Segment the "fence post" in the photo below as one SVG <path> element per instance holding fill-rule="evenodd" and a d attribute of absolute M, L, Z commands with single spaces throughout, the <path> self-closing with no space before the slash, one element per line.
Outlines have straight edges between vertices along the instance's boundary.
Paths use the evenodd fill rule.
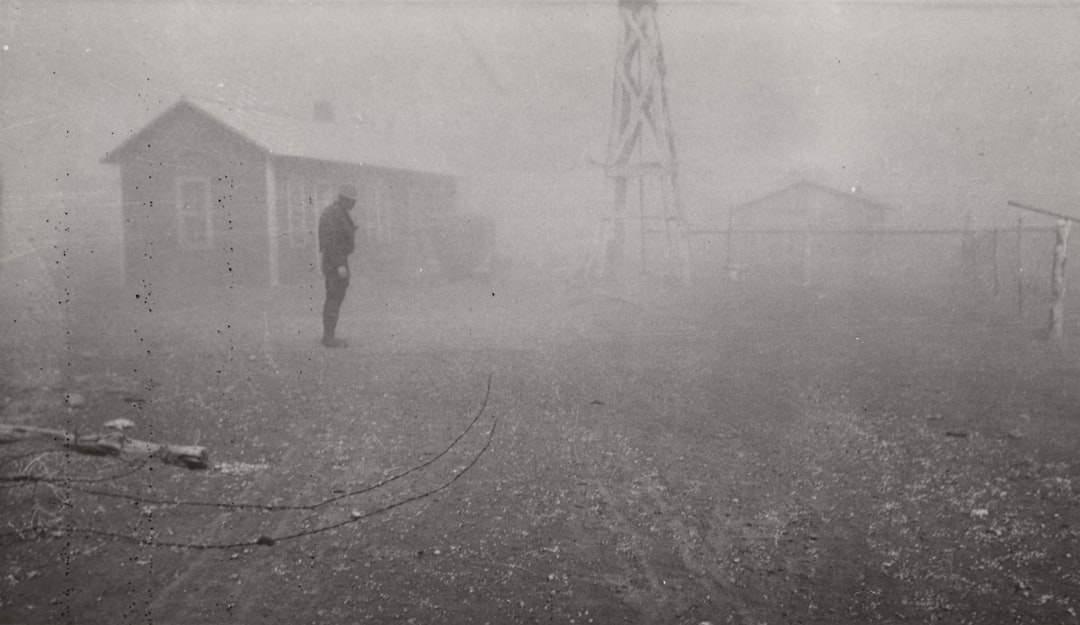
<path fill-rule="evenodd" d="M 726 239 L 726 268 L 729 272 L 731 269 L 733 260 L 732 241 L 733 211 L 733 207 L 729 204 L 728 211 Z"/>
<path fill-rule="evenodd" d="M 815 232 L 812 225 L 807 228 L 804 234 L 802 257 L 802 286 L 807 287 L 811 286 L 813 279 L 814 243 L 813 238 Z"/>
<path fill-rule="evenodd" d="M 999 295 L 1000 289 L 999 275 L 998 252 L 999 247 L 998 242 L 998 230 L 996 226 L 992 232 L 992 256 L 993 278 L 992 292 L 995 298 Z"/>
<path fill-rule="evenodd" d="M 1059 219 L 1057 224 L 1051 289 L 1052 301 L 1050 320 L 1050 334 L 1052 338 L 1059 340 L 1063 337 L 1064 298 L 1066 289 L 1065 278 L 1065 268 L 1067 257 L 1067 243 L 1072 221 L 1067 219 Z"/>
<path fill-rule="evenodd" d="M 1022 213 L 1018 212 L 1017 217 L 1017 263 L 1018 267 L 1017 280 L 1018 304 L 1018 314 L 1022 322 L 1024 311 L 1023 274 L 1024 267 L 1023 262 L 1022 231 L 1023 227 Z"/>

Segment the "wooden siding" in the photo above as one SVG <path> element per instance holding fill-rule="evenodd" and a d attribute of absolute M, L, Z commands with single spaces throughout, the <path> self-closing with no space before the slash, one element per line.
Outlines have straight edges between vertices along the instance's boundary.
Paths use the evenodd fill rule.
<path fill-rule="evenodd" d="M 146 133 L 144 145 L 134 146 L 121 165 L 124 213 L 126 272 L 129 282 L 151 283 L 164 279 L 173 284 L 179 281 L 210 285 L 262 283 L 267 280 L 267 258 L 265 194 L 262 157 L 257 150 L 201 119 L 185 115 L 172 124 Z M 201 248 L 185 245 L 180 234 L 178 184 L 179 180 L 204 181 L 208 186 L 210 209 L 207 244 Z"/>
<path fill-rule="evenodd" d="M 353 215 L 358 227 L 354 271 L 368 271 L 395 277 L 424 269 L 434 254 L 429 235 L 435 217 L 456 210 L 456 179 L 450 176 L 283 156 L 268 156 L 262 149 L 214 119 L 191 107 L 174 110 L 130 139 L 114 157 L 121 167 L 125 245 L 126 280 L 150 291 L 202 286 L 249 285 L 321 281 L 317 247 L 318 214 L 335 198 L 341 183 L 356 184 L 360 193 Z M 186 197 L 187 212 L 181 212 L 180 197 Z M 203 205 L 209 206 L 205 221 L 200 218 Z M 205 236 L 198 228 L 205 225 Z"/>
<path fill-rule="evenodd" d="M 293 230 L 298 225 L 317 226 L 317 216 L 334 197 L 340 184 L 351 183 L 357 187 L 359 196 L 352 215 L 358 229 L 356 233 L 356 251 L 351 260 L 354 272 L 369 272 L 393 277 L 421 270 L 434 254 L 430 239 L 430 229 L 436 217 L 456 209 L 455 179 L 439 175 L 283 158 L 277 167 L 278 213 L 281 278 L 283 282 L 320 280 L 316 231 L 298 233 Z M 297 201 L 304 204 L 303 211 L 298 210 Z M 299 218 L 298 212 L 308 215 L 307 219 Z M 329 196 L 319 190 L 328 188 Z"/>

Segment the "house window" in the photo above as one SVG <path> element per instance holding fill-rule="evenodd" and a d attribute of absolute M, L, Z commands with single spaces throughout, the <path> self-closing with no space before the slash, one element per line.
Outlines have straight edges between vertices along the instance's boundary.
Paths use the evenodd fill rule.
<path fill-rule="evenodd" d="M 318 221 L 321 210 L 334 200 L 333 184 L 326 180 L 313 181 L 301 176 L 291 176 L 287 182 L 287 231 L 289 243 L 293 247 L 308 247 L 316 244 Z"/>
<path fill-rule="evenodd" d="M 201 177 L 179 176 L 177 180 L 177 197 L 178 243 L 181 248 L 201 250 L 210 248 L 213 240 L 210 185 L 209 177 Z"/>

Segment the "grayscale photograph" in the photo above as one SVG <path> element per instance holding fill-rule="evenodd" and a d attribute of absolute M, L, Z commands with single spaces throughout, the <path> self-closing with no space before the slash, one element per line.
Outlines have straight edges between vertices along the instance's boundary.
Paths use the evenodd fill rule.
<path fill-rule="evenodd" d="M 0 625 L 237 624 L 913 625 L 1080 624 L 1080 269 L 1069 233 L 1080 216 L 1080 4 L 1054 0 L 0 0 Z"/>

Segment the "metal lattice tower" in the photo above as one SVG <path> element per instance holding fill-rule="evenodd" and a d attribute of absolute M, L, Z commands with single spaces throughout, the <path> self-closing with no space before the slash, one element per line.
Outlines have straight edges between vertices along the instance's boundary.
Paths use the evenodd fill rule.
<path fill-rule="evenodd" d="M 691 279 L 689 249 L 686 236 L 686 225 L 678 187 L 678 163 L 664 82 L 666 70 L 656 17 L 657 0 L 619 0 L 621 33 L 613 83 L 613 106 L 605 171 L 614 182 L 615 191 L 612 214 L 605 219 L 594 264 L 594 272 L 606 277 L 616 276 L 625 269 L 626 224 L 634 204 L 638 210 L 641 230 L 641 265 L 643 273 L 647 265 L 647 232 L 663 234 L 663 271 L 676 276 L 686 285 Z M 662 222 L 662 230 L 646 225 Z"/>

